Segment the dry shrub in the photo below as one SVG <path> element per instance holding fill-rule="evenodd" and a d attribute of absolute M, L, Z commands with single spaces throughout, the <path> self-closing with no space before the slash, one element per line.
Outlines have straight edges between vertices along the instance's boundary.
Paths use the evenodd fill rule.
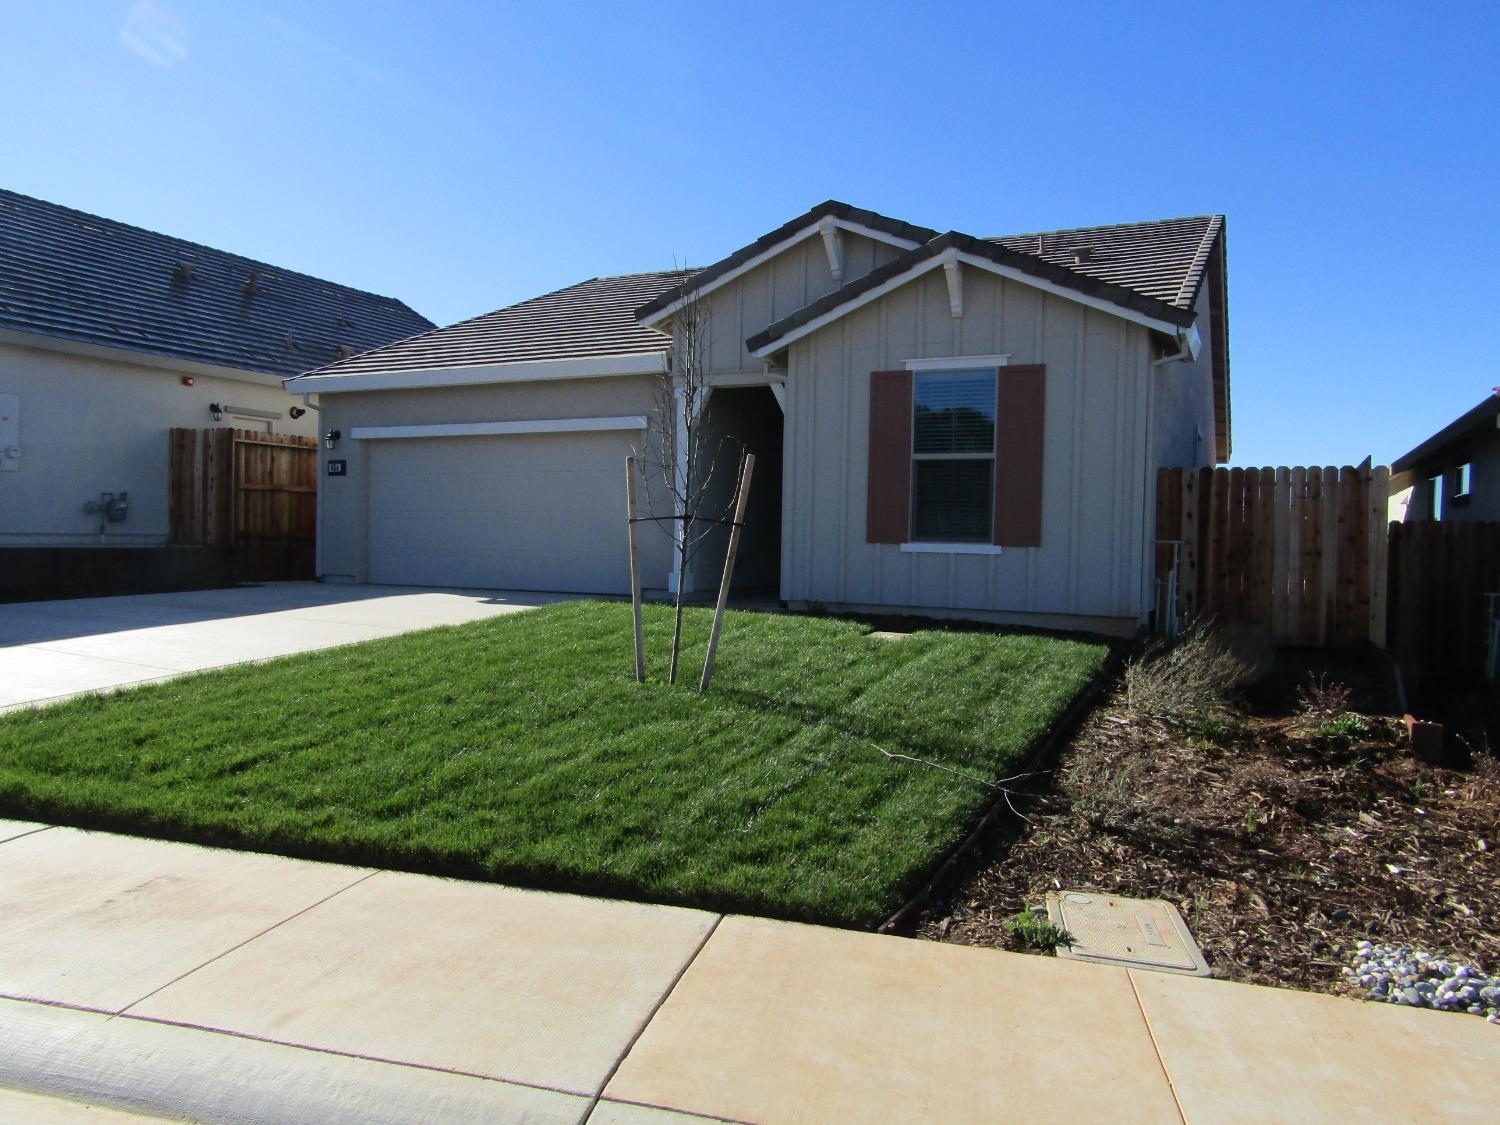
<path fill-rule="evenodd" d="M 1245 679 L 1247 666 L 1223 644 L 1208 624 L 1197 620 L 1189 625 L 1175 640 L 1154 642 L 1145 652 L 1127 662 L 1125 672 L 1126 706 L 1136 716 L 1179 726 L 1198 726 L 1210 720 L 1223 705 L 1230 692 Z"/>

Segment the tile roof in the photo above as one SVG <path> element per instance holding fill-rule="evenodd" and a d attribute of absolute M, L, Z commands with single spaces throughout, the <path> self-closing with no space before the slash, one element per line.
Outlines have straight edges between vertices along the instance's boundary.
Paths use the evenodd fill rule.
<path fill-rule="evenodd" d="M 346 349 L 359 352 L 431 328 L 431 323 L 398 300 L 361 291 L 190 242 L 0 189 L 0 328 L 189 360 L 210 365 L 286 376 L 324 364 Z"/>
<path fill-rule="evenodd" d="M 1215 240 L 1224 226 L 1223 215 L 1202 215 L 1182 218 L 991 237 L 985 240 L 1039 258 L 1078 274 L 1116 285 L 1179 308 L 1193 307 Z"/>
<path fill-rule="evenodd" d="M 443 328 L 436 329 L 309 372 L 307 378 L 399 371 L 444 369 L 543 360 L 641 355 L 665 352 L 669 342 L 665 335 L 637 323 L 635 311 L 641 304 L 674 287 L 695 272 L 692 268 L 592 279 Z"/>

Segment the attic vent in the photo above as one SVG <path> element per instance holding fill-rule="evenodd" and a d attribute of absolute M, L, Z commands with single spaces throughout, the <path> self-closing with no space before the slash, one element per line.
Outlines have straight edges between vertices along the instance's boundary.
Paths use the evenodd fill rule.
<path fill-rule="evenodd" d="M 253 297 L 261 288 L 261 276 L 258 270 L 252 270 L 244 286 L 244 293 L 247 298 Z"/>
<path fill-rule="evenodd" d="M 289 351 L 293 350 L 296 346 L 296 341 L 293 332 L 288 331 L 285 338 L 284 345 L 284 350 Z"/>
<path fill-rule="evenodd" d="M 338 315 L 335 322 L 337 326 L 341 327 L 352 326 L 352 322 L 346 312 L 341 311 Z"/>
<path fill-rule="evenodd" d="M 1094 252 L 1093 248 L 1088 246 L 1076 248 L 1074 255 L 1076 264 L 1087 264 L 1092 260 Z"/>
<path fill-rule="evenodd" d="M 1044 237 L 1039 235 L 1037 239 L 1037 248 L 1036 253 L 1039 255 L 1043 255 L 1045 246 Z"/>
<path fill-rule="evenodd" d="M 180 261 L 175 264 L 172 277 L 173 284 L 180 285 L 185 284 L 196 276 L 196 272 L 190 264 Z"/>
<path fill-rule="evenodd" d="M 345 344 L 337 346 L 335 350 L 340 359 L 346 359 L 351 357 L 356 354 L 356 350 L 353 346 Z"/>

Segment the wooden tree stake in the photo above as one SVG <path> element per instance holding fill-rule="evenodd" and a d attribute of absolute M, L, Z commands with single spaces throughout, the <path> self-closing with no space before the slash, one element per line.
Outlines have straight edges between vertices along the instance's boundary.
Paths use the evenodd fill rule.
<path fill-rule="evenodd" d="M 630 456 L 626 458 L 628 532 L 629 556 L 634 632 L 635 660 L 635 674 L 637 682 L 644 682 L 645 674 L 641 587 L 640 582 L 636 527 L 636 513 L 635 458 Z"/>
<path fill-rule="evenodd" d="M 746 453 L 742 465 L 729 544 L 699 691 L 706 693 L 713 673 L 722 621 L 731 585 L 732 575 L 743 525 L 755 459 L 754 454 Z"/>

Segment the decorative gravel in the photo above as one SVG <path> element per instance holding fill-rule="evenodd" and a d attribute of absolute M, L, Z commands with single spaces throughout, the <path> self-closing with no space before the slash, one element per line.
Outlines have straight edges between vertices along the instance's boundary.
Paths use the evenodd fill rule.
<path fill-rule="evenodd" d="M 1366 990 L 1368 998 L 1392 1003 L 1485 1016 L 1491 1024 L 1500 1024 L 1500 977 L 1489 976 L 1472 967 L 1403 946 L 1361 941 L 1356 948 L 1352 964 L 1342 970 L 1350 982 Z"/>

